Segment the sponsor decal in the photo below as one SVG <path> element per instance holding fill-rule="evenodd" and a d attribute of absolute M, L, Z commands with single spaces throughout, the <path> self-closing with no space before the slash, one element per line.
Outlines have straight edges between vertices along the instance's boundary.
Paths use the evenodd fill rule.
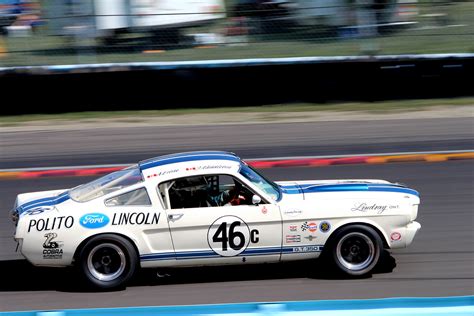
<path fill-rule="evenodd" d="M 106 226 L 109 222 L 110 221 L 108 217 L 104 214 L 98 213 L 90 213 L 82 216 L 79 221 L 81 226 L 86 227 L 84 228 L 95 229 L 100 228 Z"/>
<path fill-rule="evenodd" d="M 292 243 L 301 242 L 301 235 L 286 235 L 286 243 Z"/>
<path fill-rule="evenodd" d="M 398 232 L 393 232 L 390 237 L 391 237 L 391 240 L 394 241 L 399 241 L 401 238 L 401 234 Z"/>
<path fill-rule="evenodd" d="M 36 215 L 40 214 L 44 212 L 44 210 L 40 208 L 36 209 L 34 209 L 27 211 L 22 214 L 26 215 Z"/>
<path fill-rule="evenodd" d="M 156 213 L 130 212 L 132 213 L 115 213 L 113 216 L 111 225 L 115 226 L 126 225 L 149 225 L 158 224 L 160 216 L 160 213 L 156 214 Z"/>
<path fill-rule="evenodd" d="M 193 167 L 188 167 L 184 170 L 189 171 L 205 170 L 214 169 L 231 169 L 232 167 L 228 165 L 207 165 L 203 166 Z"/>
<path fill-rule="evenodd" d="M 286 215 L 290 217 L 295 217 L 302 214 L 302 210 L 295 209 L 291 209 L 289 210 L 285 210 L 283 211 L 284 215 Z"/>
<path fill-rule="evenodd" d="M 250 243 L 255 244 L 259 242 L 259 232 L 256 228 L 251 230 L 243 220 L 235 216 L 228 215 L 219 218 L 209 227 L 208 234 L 208 243 L 210 248 L 217 254 L 224 257 L 229 257 L 236 256 L 243 252 L 247 248 Z"/>
<path fill-rule="evenodd" d="M 232 167 L 228 165 L 208 165 L 204 166 L 200 166 L 196 169 L 200 170 L 215 169 L 231 169 Z"/>
<path fill-rule="evenodd" d="M 293 247 L 293 252 L 299 253 L 304 252 L 318 252 L 322 251 L 323 246 L 302 246 L 298 247 Z"/>
<path fill-rule="evenodd" d="M 262 209 L 261 210 L 261 211 L 263 214 L 267 214 L 268 211 L 266 207 L 264 205 Z"/>
<path fill-rule="evenodd" d="M 307 230 L 311 232 L 313 232 L 317 231 L 317 224 L 314 222 L 309 222 L 309 224 L 306 220 L 301 226 L 302 231 L 306 231 Z"/>
<path fill-rule="evenodd" d="M 43 244 L 43 259 L 62 259 L 63 252 L 62 245 L 60 242 L 53 240 L 58 237 L 56 233 L 48 233 L 44 235 L 46 239 Z"/>
<path fill-rule="evenodd" d="M 179 171 L 179 169 L 172 169 L 174 170 L 169 170 L 163 171 L 149 175 L 146 177 L 149 178 L 156 177 L 166 175 L 175 173 Z"/>
<path fill-rule="evenodd" d="M 303 238 L 310 240 L 308 241 L 312 241 L 312 240 L 317 238 L 317 236 L 309 235 L 310 236 L 306 236 Z"/>
<path fill-rule="evenodd" d="M 329 231 L 331 228 L 331 224 L 327 221 L 322 221 L 319 226 L 321 232 L 325 233 Z"/>
<path fill-rule="evenodd" d="M 47 231 L 56 230 L 64 228 L 68 229 L 72 227 L 74 223 L 74 217 L 70 216 L 58 216 L 60 217 L 55 217 L 43 219 L 31 219 L 29 223 L 28 232 L 29 232 L 33 229 L 39 232 L 42 231 Z"/>
<path fill-rule="evenodd" d="M 291 232 L 296 232 L 297 230 L 297 225 L 291 225 L 290 224 L 289 229 Z"/>
<path fill-rule="evenodd" d="M 27 211 L 22 214 L 27 215 L 36 215 L 41 214 L 48 211 L 54 210 L 56 208 L 53 206 L 40 206 L 35 208 L 34 208 Z"/>
<path fill-rule="evenodd" d="M 380 205 L 375 203 L 371 204 L 364 203 L 360 203 L 355 205 L 354 206 L 351 210 L 351 211 L 356 212 L 363 212 L 374 211 L 378 214 L 382 214 L 385 210 L 390 209 L 398 209 L 400 205 Z"/>

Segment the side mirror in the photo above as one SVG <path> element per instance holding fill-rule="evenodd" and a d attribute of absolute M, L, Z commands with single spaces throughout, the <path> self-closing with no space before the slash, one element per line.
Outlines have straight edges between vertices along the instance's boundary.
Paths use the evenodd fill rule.
<path fill-rule="evenodd" d="M 252 198 L 252 204 L 254 205 L 258 205 L 260 204 L 262 200 L 260 196 L 256 195 L 253 195 Z"/>

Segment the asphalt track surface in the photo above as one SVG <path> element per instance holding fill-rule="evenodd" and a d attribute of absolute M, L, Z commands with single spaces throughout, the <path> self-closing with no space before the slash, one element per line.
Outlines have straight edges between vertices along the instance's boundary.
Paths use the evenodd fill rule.
<path fill-rule="evenodd" d="M 290 156 L 308 156 L 381 153 L 447 150 L 463 150 L 474 149 L 474 126 L 472 117 L 467 113 L 465 118 L 432 118 L 395 120 L 339 121 L 296 123 L 273 123 L 240 125 L 236 124 L 207 126 L 192 125 L 186 126 L 152 126 L 110 127 L 100 126 L 84 129 L 79 124 L 66 130 L 55 130 L 54 126 L 48 130 L 0 132 L 0 169 L 31 167 L 49 167 L 79 165 L 118 164 L 127 164 L 159 155 L 192 150 L 226 150 L 234 152 L 244 158 L 260 158 Z M 235 113 L 228 115 L 239 115 Z"/>
<path fill-rule="evenodd" d="M 173 305 L 242 302 L 335 299 L 361 299 L 366 298 L 474 295 L 474 162 L 470 160 L 426 163 L 398 163 L 378 165 L 351 165 L 310 168 L 276 168 L 263 170 L 264 174 L 275 180 L 358 178 L 380 178 L 405 183 L 420 191 L 422 200 L 418 220 L 423 225 L 411 248 L 393 251 L 370 279 L 340 279 L 328 274 L 324 266 L 317 262 L 216 268 L 184 269 L 165 271 L 170 276 L 159 278 L 149 270 L 141 273 L 127 289 L 114 292 L 90 292 L 78 286 L 66 269 L 34 268 L 15 254 L 11 235 L 13 228 L 7 213 L 13 204 L 15 195 L 20 192 L 54 189 L 71 187 L 94 178 L 70 178 L 66 177 L 0 181 L 0 242 L 0 310 L 60 309 L 71 308 Z"/>

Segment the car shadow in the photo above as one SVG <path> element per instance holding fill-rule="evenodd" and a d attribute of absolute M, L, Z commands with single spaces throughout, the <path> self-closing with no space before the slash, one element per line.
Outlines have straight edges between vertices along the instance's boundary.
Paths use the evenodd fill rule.
<path fill-rule="evenodd" d="M 134 287 L 144 286 L 202 283 L 281 279 L 304 278 L 327 280 L 336 279 L 349 279 L 336 273 L 320 259 L 312 261 L 290 262 L 281 263 L 210 267 L 165 269 L 141 269 L 128 286 Z M 54 268 L 36 267 L 24 260 L 10 260 L 8 261 L 0 261 L 0 292 L 15 291 L 49 291 L 72 292 L 98 292 L 83 285 L 80 281 L 72 268 Z M 396 265 L 395 259 L 385 250 L 379 263 L 372 273 L 376 274 L 392 272 Z M 363 278 L 371 278 L 370 275 Z"/>

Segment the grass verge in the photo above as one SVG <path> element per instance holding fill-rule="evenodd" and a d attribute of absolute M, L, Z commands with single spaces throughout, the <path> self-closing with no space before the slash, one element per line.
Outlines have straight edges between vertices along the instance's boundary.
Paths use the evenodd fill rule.
<path fill-rule="evenodd" d="M 466 98 L 443 99 L 402 100 L 373 102 L 351 102 L 318 104 L 313 103 L 280 104 L 246 107 L 193 108 L 177 109 L 149 110 L 135 111 L 113 111 L 81 112 L 54 114 L 34 114 L 10 116 L 0 116 L 0 126 L 8 126 L 37 121 L 73 121 L 116 120 L 124 122 L 138 122 L 155 117 L 161 117 L 185 115 L 200 114 L 246 113 L 285 113 L 326 111 L 341 112 L 365 112 L 382 114 L 387 113 L 423 110 L 438 106 L 463 106 L 474 105 L 474 97 L 464 97 Z"/>

